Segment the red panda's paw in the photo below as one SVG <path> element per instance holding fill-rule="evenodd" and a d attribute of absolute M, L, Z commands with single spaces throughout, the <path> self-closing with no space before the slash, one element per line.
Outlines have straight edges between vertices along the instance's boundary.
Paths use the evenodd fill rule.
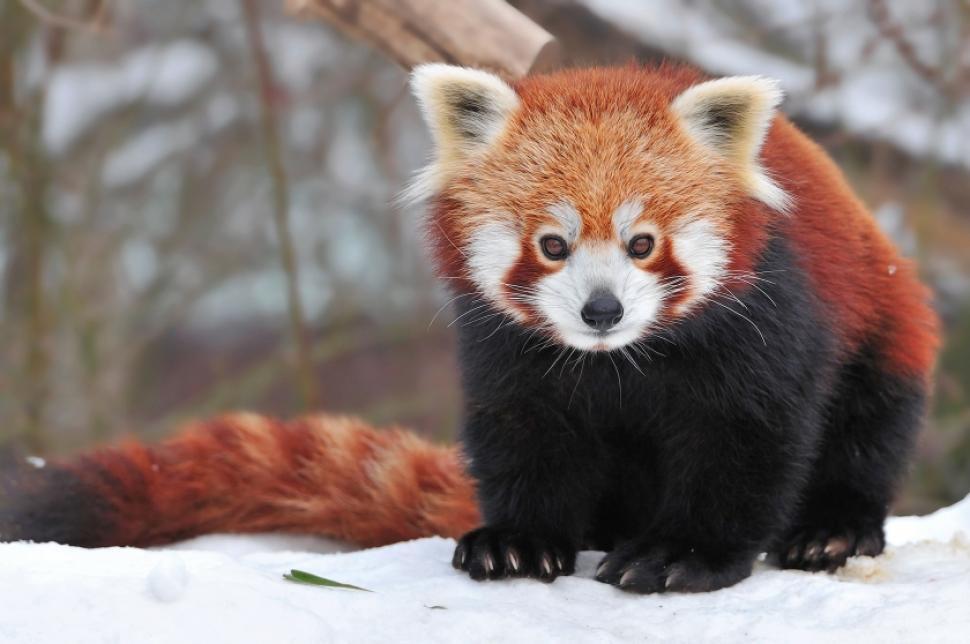
<path fill-rule="evenodd" d="M 560 575 L 571 575 L 575 570 L 576 549 L 563 540 L 545 538 L 500 526 L 487 526 L 469 532 L 460 539 L 456 548 L 452 563 L 455 568 L 467 572 L 474 580 L 497 579 L 508 577 L 528 577 L 550 582 Z"/>
<path fill-rule="evenodd" d="M 885 546 L 884 530 L 880 524 L 860 527 L 846 527 L 835 529 L 802 530 L 794 533 L 779 547 L 777 557 L 779 565 L 784 568 L 804 570 L 812 572 L 823 571 L 833 572 L 845 564 L 848 558 L 854 556 L 868 556 L 873 557 L 881 554 Z"/>
<path fill-rule="evenodd" d="M 595 580 L 613 585 L 622 590 L 641 594 L 665 592 L 707 592 L 730 586 L 750 576 L 755 558 L 753 554 L 745 552 L 728 552 L 708 553 L 687 545 L 665 542 L 647 544 L 634 541 L 622 545 L 605 556 L 596 571 Z"/>

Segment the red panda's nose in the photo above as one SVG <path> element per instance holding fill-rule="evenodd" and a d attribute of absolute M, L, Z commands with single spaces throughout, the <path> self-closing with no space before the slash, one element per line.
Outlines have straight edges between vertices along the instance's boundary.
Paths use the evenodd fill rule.
<path fill-rule="evenodd" d="M 623 318 L 623 308 L 621 303 L 613 294 L 603 291 L 593 293 L 581 310 L 581 317 L 586 324 L 599 331 L 605 331 L 613 327 Z"/>

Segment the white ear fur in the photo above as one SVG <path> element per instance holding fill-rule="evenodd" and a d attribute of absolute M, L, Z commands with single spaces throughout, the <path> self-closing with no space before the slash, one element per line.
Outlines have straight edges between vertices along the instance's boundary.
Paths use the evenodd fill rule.
<path fill-rule="evenodd" d="M 672 102 L 671 107 L 691 137 L 714 152 L 738 164 L 751 195 L 772 208 L 786 213 L 791 207 L 790 196 L 767 175 L 758 162 L 759 154 L 777 107 L 784 98 L 776 80 L 755 76 L 722 78 L 701 83 L 685 90 Z"/>
<path fill-rule="evenodd" d="M 454 164 L 488 148 L 499 136 L 519 104 L 519 99 L 514 90 L 497 76 L 480 70 L 443 64 L 433 63 L 418 66 L 413 70 L 410 83 L 434 142 L 436 159 L 416 178 L 404 198 L 419 199 L 427 197 L 439 190 Z"/>

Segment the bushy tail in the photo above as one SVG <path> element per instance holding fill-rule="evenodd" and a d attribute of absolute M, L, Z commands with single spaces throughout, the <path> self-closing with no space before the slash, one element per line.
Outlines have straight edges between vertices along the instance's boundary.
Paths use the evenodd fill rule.
<path fill-rule="evenodd" d="M 87 547 L 121 545 L 144 546 L 165 543 L 206 533 L 278 531 L 326 535 L 369 547 L 430 535 L 459 536 L 480 521 L 472 484 L 455 449 L 435 445 L 400 429 L 376 429 L 356 419 L 318 415 L 284 423 L 254 414 L 234 414 L 190 425 L 173 438 L 154 446 L 131 442 L 64 461 L 23 463 L 0 470 L 0 540 L 54 541 Z"/>

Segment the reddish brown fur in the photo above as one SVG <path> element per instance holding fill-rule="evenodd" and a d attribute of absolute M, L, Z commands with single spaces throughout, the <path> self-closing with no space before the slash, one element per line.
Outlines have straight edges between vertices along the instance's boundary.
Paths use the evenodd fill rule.
<path fill-rule="evenodd" d="M 133 442 L 89 454 L 77 460 L 54 465 L 69 468 L 109 505 L 111 528 L 96 545 L 153 545 L 213 532 L 254 532 L 277 531 L 326 535 L 366 546 L 377 546 L 430 535 L 457 537 L 480 523 L 473 487 L 454 448 L 433 445 L 406 431 L 394 428 L 381 430 L 354 419 L 320 415 L 284 423 L 254 414 L 236 414 L 190 425 L 181 434 L 157 446 L 147 446 Z"/>
<path fill-rule="evenodd" d="M 794 244 L 802 253 L 807 270 L 815 282 L 817 293 L 826 303 L 845 350 L 851 351 L 867 340 L 873 341 L 887 364 L 900 373 L 928 377 L 933 367 L 939 342 L 937 317 L 928 304 L 930 297 L 928 289 L 919 282 L 914 264 L 900 256 L 863 205 L 855 196 L 838 168 L 819 147 L 798 131 L 787 119 L 777 118 L 763 151 L 764 164 L 794 199 L 796 206 L 791 216 Z"/>

